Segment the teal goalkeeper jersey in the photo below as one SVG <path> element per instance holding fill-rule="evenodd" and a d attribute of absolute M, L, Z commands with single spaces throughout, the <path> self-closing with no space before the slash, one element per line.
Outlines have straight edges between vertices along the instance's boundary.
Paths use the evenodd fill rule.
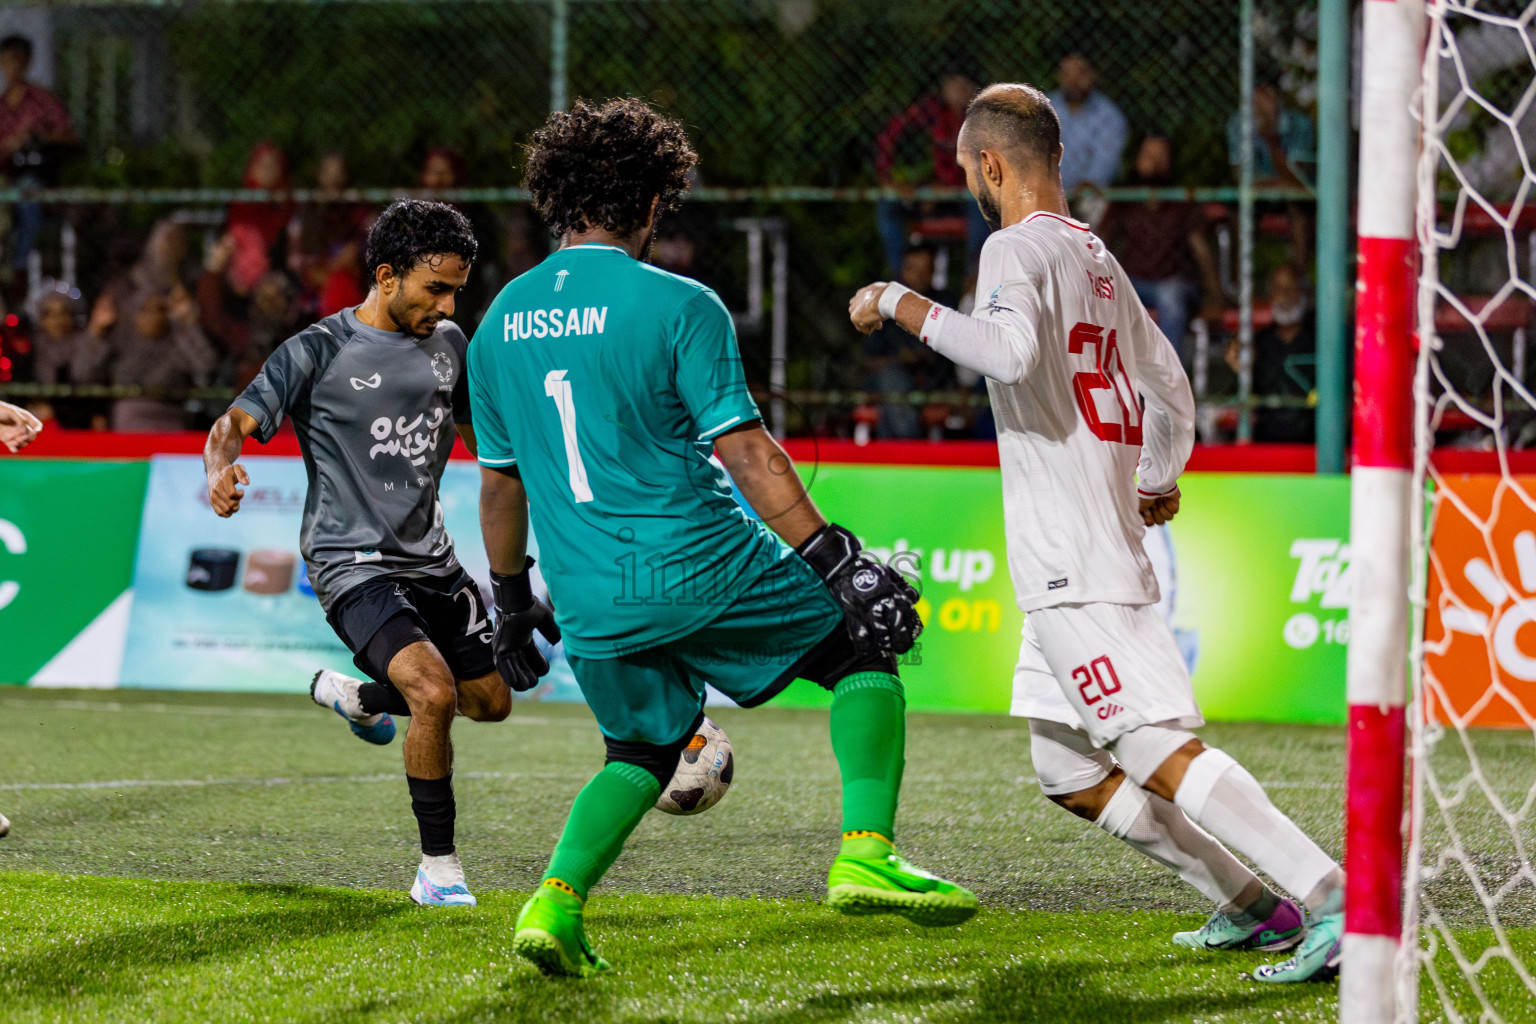
<path fill-rule="evenodd" d="M 682 637 L 717 617 L 786 551 L 779 539 L 736 506 L 725 472 L 711 458 L 715 436 L 761 417 L 747 388 L 730 315 L 714 292 L 695 281 L 659 270 L 612 246 L 583 245 L 564 248 L 506 286 L 490 307 L 469 348 L 470 395 L 480 463 L 493 468 L 517 465 L 528 493 L 543 573 L 568 650 L 586 658 L 614 657 Z"/>

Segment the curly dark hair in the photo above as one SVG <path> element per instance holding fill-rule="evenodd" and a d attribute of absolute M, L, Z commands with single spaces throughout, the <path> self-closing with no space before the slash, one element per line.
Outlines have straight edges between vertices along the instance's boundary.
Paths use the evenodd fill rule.
<path fill-rule="evenodd" d="M 631 237 L 646 224 L 652 198 L 659 197 L 657 214 L 676 211 L 688 186 L 688 174 L 698 161 L 681 122 L 657 112 L 640 99 L 614 99 L 595 107 L 579 100 L 569 112 L 553 112 L 544 126 L 534 133 L 529 146 L 524 186 L 532 193 L 534 208 L 557 237 L 578 230 L 604 229 L 619 237 Z"/>
<path fill-rule="evenodd" d="M 466 263 L 474 263 L 479 248 L 468 219 L 452 206 L 441 202 L 405 199 L 394 202 L 379 216 L 369 231 L 366 243 L 365 269 L 369 282 L 373 281 L 380 266 L 388 264 L 401 279 L 432 255 L 456 255 Z"/>

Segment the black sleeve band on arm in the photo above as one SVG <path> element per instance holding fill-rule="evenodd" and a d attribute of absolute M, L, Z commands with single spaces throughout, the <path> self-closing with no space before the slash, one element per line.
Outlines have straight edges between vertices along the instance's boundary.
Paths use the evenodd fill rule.
<path fill-rule="evenodd" d="M 491 571 L 491 577 L 494 601 L 497 612 L 512 613 L 526 610 L 534 605 L 534 597 L 531 586 L 531 569 L 535 564 L 535 559 L 528 557 L 523 572 L 511 575 L 504 575 Z"/>
<path fill-rule="evenodd" d="M 839 571 L 855 558 L 860 549 L 858 541 L 850 532 L 834 523 L 828 523 L 798 546 L 796 551 L 824 581 L 828 581 Z"/>

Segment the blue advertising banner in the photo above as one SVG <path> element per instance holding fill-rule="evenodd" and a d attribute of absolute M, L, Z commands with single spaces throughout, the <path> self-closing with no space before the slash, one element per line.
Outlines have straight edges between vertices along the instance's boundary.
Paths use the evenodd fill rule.
<path fill-rule="evenodd" d="M 299 550 L 300 522 L 307 482 L 301 458 L 255 456 L 242 459 L 252 479 L 239 512 L 228 520 L 217 517 L 208 505 L 206 478 L 200 457 L 158 456 L 151 460 L 134 576 L 132 613 L 119 684 L 127 687 L 305 692 L 315 671 L 326 667 L 356 675 L 350 653 L 330 628 L 308 582 Z M 473 462 L 455 462 L 446 468 L 439 499 L 461 563 L 489 595 L 489 573 L 478 526 L 479 469 Z M 552 670 L 536 694 L 545 699 L 582 699 L 562 653 L 551 656 Z M 530 538 L 530 553 L 537 554 L 537 542 Z"/>

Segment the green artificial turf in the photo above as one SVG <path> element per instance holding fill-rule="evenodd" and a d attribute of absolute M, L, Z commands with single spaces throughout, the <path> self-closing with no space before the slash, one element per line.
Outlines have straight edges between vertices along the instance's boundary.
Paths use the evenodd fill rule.
<path fill-rule="evenodd" d="M 484 892 L 480 907 L 464 910 L 417 909 L 402 893 L 291 886 L 156 882 L 9 873 L 0 875 L 0 983 L 7 1021 L 44 1021 L 66 1013 L 72 1020 L 521 1021 L 750 1021 L 933 1020 L 937 1021 L 1200 1020 L 1332 1019 L 1328 990 L 1262 991 L 1237 975 L 1260 958 L 1177 955 L 1158 939 L 1183 919 L 1168 912 L 1072 914 L 996 909 L 957 930 L 926 931 L 893 919 L 843 919 L 806 900 L 633 894 L 609 896 L 593 913 L 592 929 L 602 952 L 618 965 L 611 976 L 583 982 L 544 979 L 511 954 L 511 930 L 522 896 L 511 892 Z"/>
<path fill-rule="evenodd" d="M 820 907 L 825 869 L 838 841 L 838 786 L 822 711 L 719 711 L 737 753 L 736 785 L 721 806 L 691 819 L 650 814 L 588 908 L 589 932 L 616 972 L 586 983 L 548 981 L 510 956 L 511 927 L 523 897 L 537 882 L 572 796 L 602 761 L 602 744 L 584 707 L 518 704 L 508 723 L 455 725 L 460 848 L 477 909 L 418 909 L 404 896 L 419 856 L 398 750 L 359 743 L 340 720 L 298 697 L 127 692 L 91 693 L 0 690 L 0 809 L 14 820 L 13 836 L 0 841 L 0 1020 L 589 1021 L 1332 1021 L 1337 1015 L 1333 985 L 1265 989 L 1241 977 L 1263 956 L 1201 954 L 1169 947 L 1172 930 L 1197 927 L 1209 908 L 1174 877 L 1046 801 L 1033 782 L 1023 722 L 987 716 L 912 716 L 898 842 L 914 861 L 973 887 L 984 899 L 983 913 L 960 929 L 928 931 L 895 919 L 843 919 Z M 1336 856 L 1340 850 L 1343 734 L 1334 728 L 1222 725 L 1202 733 L 1251 767 L 1280 805 Z M 1536 1009 L 1515 972 L 1495 963 L 1478 977 L 1506 1020 L 1536 1020 Z M 1489 944 L 1479 906 L 1445 893 L 1446 926 L 1474 958 Z M 1478 996 L 1443 953 L 1445 986 L 1475 1020 Z M 1510 944 L 1536 967 L 1529 927 L 1511 932 Z M 1509 748 L 1510 772 L 1529 754 Z M 1426 986 L 1426 1012 L 1439 1000 Z"/>

